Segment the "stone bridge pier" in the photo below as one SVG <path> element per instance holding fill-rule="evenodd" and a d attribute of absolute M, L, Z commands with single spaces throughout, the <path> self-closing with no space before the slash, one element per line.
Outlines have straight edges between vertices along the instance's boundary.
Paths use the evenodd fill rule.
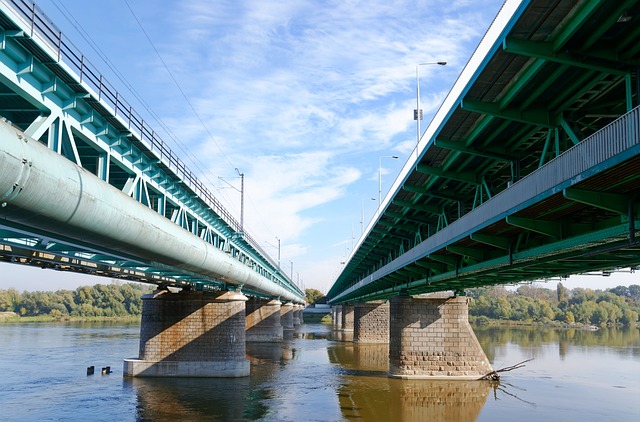
<path fill-rule="evenodd" d="M 456 297 L 447 292 L 412 297 L 401 295 L 390 298 L 389 351 L 389 376 L 393 378 L 412 379 L 461 379 L 476 380 L 491 372 L 492 368 L 468 321 L 468 298 L 464 296 Z"/>
<path fill-rule="evenodd" d="M 283 340 L 283 327 L 281 321 L 281 307 L 282 303 L 278 300 L 267 300 L 255 298 L 251 298 L 246 303 L 246 319 L 245 323 L 246 329 L 246 340 L 250 342 L 277 342 Z"/>
<path fill-rule="evenodd" d="M 183 291 L 175 293 L 163 290 L 144 296 L 140 336 L 139 357 L 135 359 L 125 359 L 124 364 L 124 376 L 135 377 L 241 377 L 249 375 L 250 367 L 249 362 L 246 358 L 245 311 L 246 297 L 240 293 L 231 291 L 214 293 L 205 292 Z"/>
<path fill-rule="evenodd" d="M 333 312 L 336 330 L 347 330 L 353 328 L 353 341 L 357 343 L 389 343 L 389 377 L 407 379 L 433 379 L 476 380 L 491 372 L 492 368 L 468 321 L 468 298 L 463 296 L 456 297 L 450 291 L 416 296 L 402 295 L 391 297 L 389 301 L 356 302 L 353 307 L 349 305 L 334 305 Z"/>

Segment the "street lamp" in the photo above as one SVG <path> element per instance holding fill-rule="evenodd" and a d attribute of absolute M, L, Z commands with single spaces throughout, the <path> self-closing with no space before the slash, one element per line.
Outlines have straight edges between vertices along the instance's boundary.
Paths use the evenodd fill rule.
<path fill-rule="evenodd" d="M 439 61 L 437 62 L 430 62 L 420 63 L 416 65 L 416 108 L 414 111 L 414 118 L 417 122 L 417 136 L 416 155 L 416 159 L 418 155 L 418 148 L 421 136 L 420 124 L 420 120 L 422 120 L 423 114 L 420 108 L 420 94 L 419 71 L 419 66 L 430 65 L 439 65 L 443 66 L 448 63 L 444 61 Z"/>
<path fill-rule="evenodd" d="M 361 198 L 361 234 L 365 233 L 364 232 L 364 198 Z M 371 197 L 370 200 L 375 201 L 375 198 Z"/>
<path fill-rule="evenodd" d="M 243 230 L 244 224 L 244 173 L 242 173 L 237 169 L 239 168 L 235 168 L 236 172 L 237 172 L 241 179 L 241 191 L 240 189 L 241 197 L 241 212 L 240 229 L 241 233 L 244 233 L 244 228 Z"/>
<path fill-rule="evenodd" d="M 281 241 L 276 235 L 276 238 L 278 242 L 278 268 L 280 268 L 280 264 L 281 256 L 280 251 L 281 253 Z"/>
<path fill-rule="evenodd" d="M 379 202 L 378 207 L 382 206 L 381 205 L 381 193 L 382 189 L 381 174 L 381 163 L 383 158 L 389 158 L 396 159 L 399 157 L 397 156 L 383 156 L 379 157 L 379 170 L 378 174 L 379 182 Z"/>

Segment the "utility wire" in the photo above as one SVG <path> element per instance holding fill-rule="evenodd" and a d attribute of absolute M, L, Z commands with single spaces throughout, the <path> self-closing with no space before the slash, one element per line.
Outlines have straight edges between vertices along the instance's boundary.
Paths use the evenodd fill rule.
<path fill-rule="evenodd" d="M 90 47 L 106 65 L 123 85 L 135 98 L 139 103 L 159 125 L 198 170 L 202 176 L 220 195 L 226 199 L 225 203 L 237 213 L 237 210 L 227 195 L 221 191 L 215 183 L 209 178 L 207 169 L 191 151 L 185 144 L 170 128 L 163 120 L 149 105 L 140 94 L 127 79 L 117 68 L 95 41 L 79 22 L 74 18 L 72 13 L 62 3 L 57 0 L 51 0 L 53 4 L 64 17 L 74 28 Z M 159 54 L 156 48 L 152 45 L 157 55 Z M 149 41 L 149 38 L 145 31 L 145 35 Z M 140 26 L 139 20 L 134 16 Z M 128 3 L 129 10 L 133 13 Z M 170 74 L 175 83 L 175 78 Z M 213 138 L 214 143 L 220 148 Z M 233 165 L 227 157 L 228 162 Z M 184 97 L 184 92 L 180 90 L 183 95 Z"/>

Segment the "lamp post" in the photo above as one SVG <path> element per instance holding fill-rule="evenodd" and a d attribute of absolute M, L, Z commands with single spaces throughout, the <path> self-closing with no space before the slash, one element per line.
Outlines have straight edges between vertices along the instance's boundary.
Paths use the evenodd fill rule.
<path fill-rule="evenodd" d="M 237 169 L 239 168 L 234 168 L 237 172 L 241 179 L 241 191 L 240 189 L 241 197 L 241 212 L 240 229 L 241 233 L 244 233 L 244 228 L 243 230 L 244 224 L 244 173 L 242 173 Z"/>
<path fill-rule="evenodd" d="M 278 242 L 278 268 L 280 268 L 280 264 L 281 256 L 280 251 L 281 253 L 281 241 L 276 235 L 276 238 Z"/>
<path fill-rule="evenodd" d="M 364 198 L 361 198 L 361 234 L 365 233 L 364 232 Z M 370 200 L 375 201 L 375 198 L 371 197 Z"/>
<path fill-rule="evenodd" d="M 419 66 L 430 65 L 439 65 L 443 66 L 448 63 L 444 61 L 440 61 L 436 62 L 430 62 L 420 63 L 416 65 L 416 108 L 414 111 L 414 118 L 417 122 L 417 136 L 416 155 L 416 159 L 418 155 L 418 148 L 421 136 L 420 122 L 423 116 L 422 110 L 420 108 L 420 94 L 419 71 Z"/>
<path fill-rule="evenodd" d="M 379 157 L 379 170 L 378 174 L 379 182 L 379 199 L 378 197 L 379 202 L 378 207 L 382 206 L 381 205 L 381 193 L 382 189 L 381 168 L 381 163 L 383 158 L 389 158 L 396 159 L 399 157 L 397 156 L 383 156 Z"/>

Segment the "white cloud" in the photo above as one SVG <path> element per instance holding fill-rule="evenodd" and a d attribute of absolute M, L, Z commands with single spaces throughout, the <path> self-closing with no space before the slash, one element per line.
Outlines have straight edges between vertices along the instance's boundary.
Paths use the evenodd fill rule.
<path fill-rule="evenodd" d="M 275 235 L 283 239 L 283 256 L 295 257 L 302 277 L 326 280 L 332 276 L 329 263 L 337 261 L 341 252 L 325 246 L 349 235 L 335 232 L 353 224 L 353 207 L 360 211 L 360 197 L 377 196 L 377 184 L 364 175 L 377 175 L 378 156 L 395 154 L 406 157 L 415 147 L 415 123 L 411 118 L 415 103 L 415 64 L 426 61 L 447 60 L 448 67 L 426 66 L 420 68 L 421 102 L 426 118 L 435 111 L 503 0 L 375 0 L 365 3 L 352 0 L 303 0 L 292 2 L 267 2 L 260 0 L 187 0 L 179 2 L 139 0 L 131 4 L 171 72 L 170 76 L 137 27 L 122 26 L 121 32 L 129 32 L 127 39 L 138 39 L 134 56 L 128 55 L 129 45 L 108 45 L 119 53 L 110 58 L 128 79 L 138 83 L 135 87 L 180 140 L 161 135 L 192 169 L 197 170 L 227 207 L 239 218 L 239 196 L 232 188 L 215 191 L 219 176 L 234 177 L 236 167 L 246 174 L 245 218 L 247 227 L 257 240 L 273 242 Z M 97 2 L 87 9 L 86 2 L 76 0 L 77 7 L 68 6 L 79 21 L 87 21 L 92 31 L 108 30 L 95 23 L 103 5 Z M 385 163 L 385 181 L 390 185 L 392 164 Z M 188 98 L 189 104 L 173 81 L 174 77 Z"/>

